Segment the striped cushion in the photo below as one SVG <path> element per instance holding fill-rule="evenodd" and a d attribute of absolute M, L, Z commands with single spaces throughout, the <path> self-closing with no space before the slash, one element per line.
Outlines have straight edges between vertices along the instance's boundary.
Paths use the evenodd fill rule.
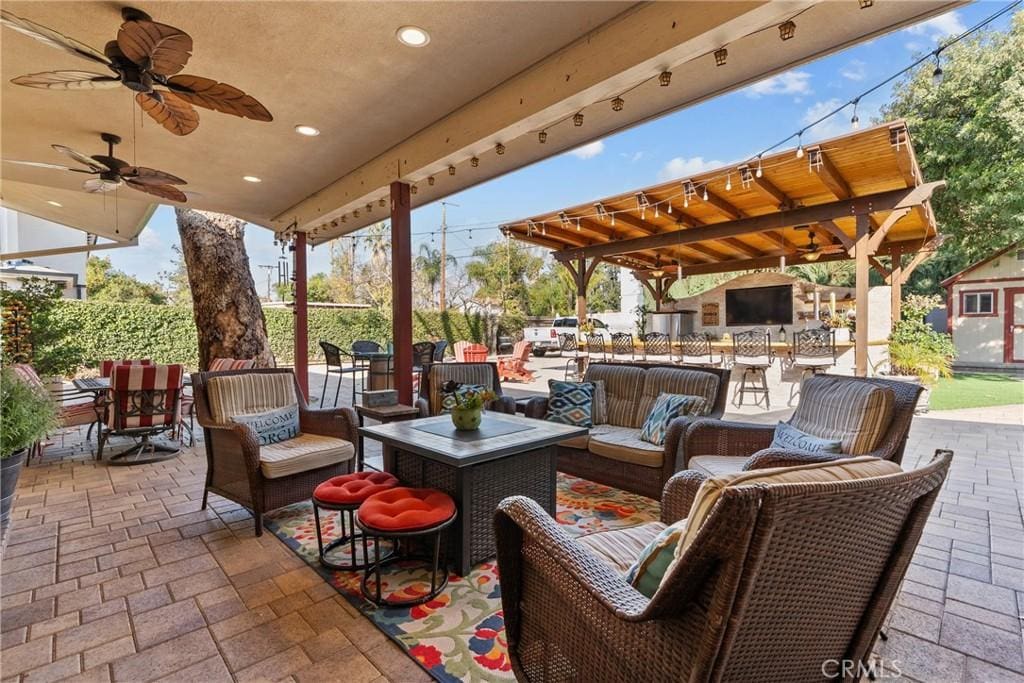
<path fill-rule="evenodd" d="M 216 376 L 208 378 L 208 398 L 213 422 L 220 424 L 228 424 L 233 416 L 260 413 L 298 403 L 294 385 L 294 378 L 291 372 L 275 372 L 273 373 L 251 373 L 227 376 Z"/>
<path fill-rule="evenodd" d="M 829 375 L 818 375 L 808 378 L 803 384 L 800 402 L 789 424 L 805 433 L 822 438 L 841 441 L 843 453 L 853 455 L 869 453 L 877 446 L 886 432 L 892 419 L 895 396 L 891 389 L 868 380 Z"/>
<path fill-rule="evenodd" d="M 260 447 L 260 469 L 266 478 L 279 478 L 348 461 L 354 456 L 354 445 L 347 441 L 333 437 L 304 433 L 292 439 Z"/>
<path fill-rule="evenodd" d="M 112 373 L 113 368 L 118 365 L 136 365 L 147 366 L 155 364 L 149 359 L 139 359 L 135 360 L 102 360 L 100 368 L 100 377 L 110 377 Z"/>
<path fill-rule="evenodd" d="M 593 425 L 604 424 L 608 422 L 608 411 L 607 394 L 605 388 L 604 380 L 597 380 L 592 382 L 594 386 L 594 394 L 592 414 Z"/>
<path fill-rule="evenodd" d="M 658 397 L 662 393 L 686 395 L 703 397 L 705 402 L 700 415 L 707 415 L 713 410 L 717 396 L 719 382 L 718 377 L 711 373 L 679 368 L 658 368 L 646 369 L 641 395 L 637 407 L 637 424 L 631 426 L 642 426 L 647 417 L 651 412 Z"/>
<path fill-rule="evenodd" d="M 894 474 L 902 471 L 896 463 L 869 456 L 851 458 L 822 463 L 816 463 L 791 467 L 773 468 L 745 471 L 713 477 L 704 481 L 698 490 L 687 516 L 689 523 L 685 534 L 677 547 L 675 557 L 679 559 L 696 537 L 701 527 L 726 487 L 752 485 L 803 483 L 847 481 Z"/>
<path fill-rule="evenodd" d="M 215 358 L 210 362 L 209 371 L 219 371 L 240 370 L 251 369 L 255 367 L 255 360 L 251 359 Z"/>
<path fill-rule="evenodd" d="M 447 363 L 430 365 L 429 388 L 430 393 L 429 398 L 430 411 L 433 416 L 439 414 L 443 408 L 442 386 L 450 380 L 462 384 L 483 386 L 490 390 L 495 391 L 493 366 L 488 363 Z"/>
<path fill-rule="evenodd" d="M 635 366 L 606 364 L 593 364 L 588 367 L 584 381 L 591 382 L 604 381 L 607 409 L 607 423 L 623 427 L 641 427 L 642 421 L 636 424 L 635 413 L 643 380 L 644 370 Z"/>
<path fill-rule="evenodd" d="M 662 522 L 650 522 L 637 526 L 589 534 L 579 538 L 578 542 L 619 573 L 625 575 L 642 552 L 666 527 Z"/>
<path fill-rule="evenodd" d="M 664 528 L 642 551 L 626 574 L 626 579 L 641 593 L 648 597 L 652 597 L 656 592 L 669 567 L 674 563 L 675 551 L 687 528 L 687 520 L 684 518 Z"/>
<path fill-rule="evenodd" d="M 28 364 L 17 363 L 10 366 L 13 372 L 20 380 L 29 385 L 43 390 L 45 387 L 35 370 Z"/>
<path fill-rule="evenodd" d="M 110 379 L 112 406 L 107 412 L 107 425 L 112 429 L 124 429 L 173 425 L 183 382 L 184 370 L 182 365 L 134 365 L 113 365 Z"/>

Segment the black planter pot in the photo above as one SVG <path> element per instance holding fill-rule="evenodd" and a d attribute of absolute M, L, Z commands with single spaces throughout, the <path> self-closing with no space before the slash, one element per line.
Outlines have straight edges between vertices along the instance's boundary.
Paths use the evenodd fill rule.
<path fill-rule="evenodd" d="M 9 457 L 0 460 L 0 538 L 6 535 L 10 520 L 10 514 L 21 469 L 26 457 L 27 449 L 23 449 Z"/>

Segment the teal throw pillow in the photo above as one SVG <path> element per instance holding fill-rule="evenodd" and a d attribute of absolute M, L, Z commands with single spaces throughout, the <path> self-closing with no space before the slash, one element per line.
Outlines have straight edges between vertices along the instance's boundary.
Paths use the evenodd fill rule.
<path fill-rule="evenodd" d="M 795 450 L 818 453 L 831 453 L 838 454 L 842 453 L 842 441 L 826 439 L 808 434 L 784 422 L 779 422 L 775 430 L 771 448 L 787 450 Z"/>
<path fill-rule="evenodd" d="M 569 382 L 550 379 L 549 383 L 549 394 L 546 420 L 574 426 L 590 428 L 593 424 L 594 385 L 589 382 Z"/>
<path fill-rule="evenodd" d="M 686 528 L 686 518 L 665 528 L 648 544 L 628 571 L 625 579 L 632 584 L 639 592 L 650 598 L 654 595 L 672 564 L 675 558 L 676 549 L 685 534 Z"/>
<path fill-rule="evenodd" d="M 671 421 L 680 416 L 703 414 L 705 401 L 703 397 L 679 394 L 661 393 L 656 400 L 641 430 L 640 439 L 656 445 L 663 445 L 665 440 L 668 428 Z"/>
<path fill-rule="evenodd" d="M 231 418 L 233 422 L 250 426 L 255 432 L 259 440 L 260 445 L 268 445 L 294 438 L 300 434 L 298 404 L 288 406 L 260 413 L 238 415 Z"/>

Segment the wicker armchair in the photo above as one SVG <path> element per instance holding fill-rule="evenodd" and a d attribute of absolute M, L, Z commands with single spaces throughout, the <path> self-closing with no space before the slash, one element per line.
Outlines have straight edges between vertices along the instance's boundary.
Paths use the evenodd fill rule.
<path fill-rule="evenodd" d="M 341 407 L 324 410 L 310 410 L 291 369 L 252 369 L 251 370 L 195 373 L 192 377 L 198 422 L 204 431 L 207 460 L 207 473 L 202 505 L 205 510 L 210 491 L 244 506 L 253 511 L 256 536 L 262 535 L 262 516 L 264 512 L 297 502 L 309 499 L 315 486 L 330 477 L 352 472 L 358 441 L 358 420 L 352 407 Z M 284 375 L 290 378 L 290 382 L 282 380 L 284 386 L 291 385 L 294 396 L 287 396 L 287 403 L 298 403 L 301 436 L 291 440 L 324 441 L 321 437 L 331 437 L 326 445 L 345 452 L 333 457 L 333 462 L 283 476 L 267 476 L 264 467 L 268 446 L 261 446 L 254 430 L 248 425 L 215 420 L 211 407 L 210 380 L 219 377 L 246 376 L 257 382 L 265 375 Z M 269 401 L 262 401 L 262 410 L 277 407 Z"/>
<path fill-rule="evenodd" d="M 947 450 L 922 469 L 882 477 L 838 482 L 740 486 L 725 489 L 692 543 L 650 599 L 637 591 L 624 577 L 564 530 L 532 500 L 515 496 L 500 503 L 495 522 L 506 636 L 513 669 L 519 681 L 805 681 L 826 679 L 823 664 L 830 660 L 850 662 L 854 670 L 866 663 L 907 568 L 949 466 L 951 455 Z M 685 516 L 702 477 L 694 472 L 681 472 L 668 481 L 663 496 L 662 523 L 673 523 Z"/>
<path fill-rule="evenodd" d="M 777 456 L 792 457 L 793 451 L 784 451 L 770 448 L 775 432 L 775 425 L 754 424 L 716 420 L 697 420 L 690 424 L 680 441 L 678 457 L 683 469 L 692 469 L 713 475 L 739 471 L 750 457 L 756 456 L 766 462 Z M 861 455 L 869 455 L 901 463 L 916 404 L 922 389 L 919 385 L 877 378 L 842 377 L 818 374 L 807 378 L 804 383 L 805 391 L 812 389 L 814 383 L 835 382 L 862 384 L 866 383 L 889 388 L 894 394 L 892 416 L 883 435 L 872 450 Z M 816 454 L 809 454 L 818 459 L 835 459 L 851 457 L 847 454 Z M 802 410 L 814 408 L 801 401 L 796 410 L 798 415 Z"/>
<path fill-rule="evenodd" d="M 432 364 L 425 367 L 419 386 L 419 396 L 416 400 L 416 406 L 423 418 L 442 413 L 441 398 L 441 386 L 450 380 L 461 384 L 473 384 L 486 386 L 498 396 L 485 409 L 510 414 L 516 414 L 515 398 L 502 394 L 497 364 L 492 362 L 457 362 Z"/>

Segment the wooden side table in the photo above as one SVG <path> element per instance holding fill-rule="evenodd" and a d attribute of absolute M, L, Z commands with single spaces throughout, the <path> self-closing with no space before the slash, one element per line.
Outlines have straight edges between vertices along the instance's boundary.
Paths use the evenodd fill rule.
<path fill-rule="evenodd" d="M 359 405 L 355 407 L 359 420 L 359 426 L 363 428 L 366 417 L 384 424 L 413 419 L 420 417 L 419 409 L 413 406 L 401 404 L 371 407 Z M 358 450 L 357 471 L 364 471 L 364 438 L 360 429 L 358 440 Z"/>

